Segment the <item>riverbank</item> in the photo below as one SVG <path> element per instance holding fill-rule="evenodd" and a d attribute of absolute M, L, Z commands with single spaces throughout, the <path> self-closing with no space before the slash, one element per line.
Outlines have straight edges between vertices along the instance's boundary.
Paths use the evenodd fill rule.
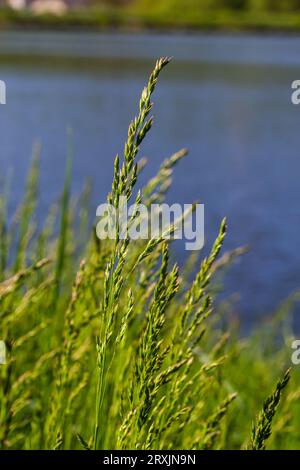
<path fill-rule="evenodd" d="M 150 10 L 143 7 L 131 7 L 92 9 L 81 11 L 72 11 L 60 16 L 50 14 L 36 15 L 29 11 L 19 12 L 5 9 L 0 10 L 0 30 L 15 29 L 52 29 L 59 30 L 74 29 L 105 30 L 113 28 L 130 31 L 153 30 L 219 31 L 238 32 L 296 32 L 300 31 L 300 12 L 268 12 L 223 10 L 205 11 L 185 9 L 179 12 L 173 9 L 162 9 L 158 7 L 154 7 Z"/>

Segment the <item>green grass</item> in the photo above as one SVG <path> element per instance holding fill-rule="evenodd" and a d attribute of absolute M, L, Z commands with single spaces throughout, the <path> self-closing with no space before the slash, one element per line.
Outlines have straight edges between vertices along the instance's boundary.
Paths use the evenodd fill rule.
<path fill-rule="evenodd" d="M 189 257 L 182 272 L 169 259 L 169 242 L 161 238 L 136 242 L 129 239 L 99 240 L 88 225 L 89 185 L 85 187 L 81 196 L 74 201 L 70 195 L 71 172 L 71 148 L 68 155 L 65 183 L 59 203 L 52 206 L 43 228 L 38 231 L 36 221 L 38 197 L 39 147 L 35 151 L 23 202 L 11 222 L 7 220 L 7 190 L 1 195 L 0 228 L 1 232 L 0 337 L 7 345 L 7 364 L 0 367 L 0 448 L 5 449 L 229 449 L 299 448 L 300 418 L 300 381 L 297 369 L 290 376 L 292 332 L 289 313 L 299 293 L 292 295 L 268 321 L 246 338 L 240 338 L 236 321 L 231 321 L 231 308 L 229 302 L 216 305 L 214 299 L 220 277 L 237 256 L 242 256 L 244 249 L 220 253 L 226 243 L 227 222 L 223 220 L 209 255 L 202 260 L 196 252 Z M 112 188 L 107 200 L 117 208 L 122 194 L 131 202 L 151 203 L 163 200 L 175 167 L 187 152 L 181 151 L 163 163 L 159 173 L 143 188 L 139 188 L 139 176 L 145 162 L 138 159 L 140 146 L 153 125 L 151 99 L 161 71 L 168 63 L 169 59 L 161 59 L 157 63 L 142 94 L 137 115 L 130 124 L 123 154 L 115 158 Z M 197 273 L 192 281 L 190 273 L 196 269 Z"/>

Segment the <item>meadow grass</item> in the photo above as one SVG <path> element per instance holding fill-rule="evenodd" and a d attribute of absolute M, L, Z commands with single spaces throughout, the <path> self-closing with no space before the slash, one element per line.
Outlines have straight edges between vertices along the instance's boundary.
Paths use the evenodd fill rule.
<path fill-rule="evenodd" d="M 300 389 L 297 369 L 290 375 L 292 332 L 289 312 L 299 293 L 292 295 L 268 321 L 244 339 L 240 337 L 236 323 L 229 320 L 230 304 L 215 304 L 215 280 L 245 249 L 222 253 L 227 229 L 226 220 L 220 221 L 220 230 L 208 256 L 202 260 L 199 252 L 187 258 L 186 267 L 180 272 L 177 265 L 170 262 L 168 241 L 163 238 L 137 241 L 128 239 L 98 240 L 94 228 L 89 230 L 88 215 L 90 189 L 87 185 L 75 203 L 71 197 L 71 150 L 67 160 L 65 183 L 59 203 L 52 206 L 42 229 L 37 230 L 36 211 L 38 200 L 39 148 L 36 146 L 23 201 L 9 224 L 7 213 L 8 190 L 0 198 L 0 298 L 1 338 L 7 345 L 7 363 L 0 366 L 0 448 L 5 449 L 231 449 L 299 448 Z M 129 201 L 147 204 L 163 201 L 175 167 L 186 154 L 184 149 L 163 162 L 159 171 L 144 188 L 139 188 L 138 181 L 145 162 L 138 159 L 141 144 L 153 125 L 151 98 L 162 70 L 169 62 L 168 57 L 158 60 L 142 93 L 137 115 L 130 123 L 122 157 L 115 157 L 113 183 L 106 201 L 118 208 L 121 195 Z M 191 282 L 191 273 L 197 271 Z"/>

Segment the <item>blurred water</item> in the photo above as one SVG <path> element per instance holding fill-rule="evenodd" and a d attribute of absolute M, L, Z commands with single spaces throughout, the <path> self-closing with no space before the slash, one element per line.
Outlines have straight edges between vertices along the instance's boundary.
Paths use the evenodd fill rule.
<path fill-rule="evenodd" d="M 40 212 L 42 217 L 49 204 L 54 201 L 62 185 L 66 148 L 66 127 L 72 126 L 74 134 L 74 192 L 79 192 L 86 177 L 91 177 L 94 183 L 93 204 L 103 203 L 110 186 L 113 156 L 122 150 L 128 123 L 136 110 L 138 97 L 154 59 L 162 55 L 174 56 L 174 61 L 164 72 L 155 96 L 155 126 L 142 151 L 150 160 L 142 181 L 155 173 L 161 161 L 179 148 L 188 147 L 191 155 L 177 167 L 173 188 L 168 197 L 170 202 L 188 203 L 199 199 L 206 205 L 206 250 L 216 235 L 221 218 L 227 214 L 230 229 L 225 247 L 229 249 L 248 243 L 252 249 L 228 274 L 225 286 L 227 296 L 239 291 L 240 299 L 235 306 L 246 327 L 261 315 L 270 311 L 291 292 L 300 287 L 300 252 L 297 245 L 300 238 L 300 177 L 299 141 L 300 107 L 291 105 L 291 82 L 300 78 L 300 38 L 269 37 L 149 35 L 131 36 L 116 34 L 0 33 L 0 79 L 7 82 L 7 106 L 0 106 L 0 129 L 1 135 L 0 166 L 2 175 L 10 168 L 14 171 L 10 210 L 14 208 L 21 197 L 34 139 L 42 141 L 42 162 Z M 181 245 L 176 245 L 179 260 L 185 256 Z"/>

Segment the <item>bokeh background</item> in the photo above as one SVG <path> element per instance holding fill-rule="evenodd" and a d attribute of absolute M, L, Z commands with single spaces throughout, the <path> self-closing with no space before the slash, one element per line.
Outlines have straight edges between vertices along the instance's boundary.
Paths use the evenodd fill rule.
<path fill-rule="evenodd" d="M 142 176 L 144 182 L 157 171 L 162 160 L 180 148 L 187 147 L 191 154 L 176 168 L 174 183 L 168 195 L 168 202 L 189 203 L 200 199 L 205 205 L 206 251 L 216 236 L 221 217 L 228 216 L 229 230 L 226 249 L 249 244 L 250 250 L 229 271 L 224 280 L 224 295 L 232 301 L 245 330 L 274 310 L 279 302 L 300 286 L 300 206 L 300 177 L 299 140 L 300 108 L 291 104 L 291 83 L 300 77 L 300 1 L 296 0 L 90 0 L 0 0 L 0 78 L 7 84 L 7 104 L 0 107 L 0 163 L 2 186 L 11 178 L 9 214 L 13 213 L 22 197 L 34 141 L 39 140 L 42 146 L 39 216 L 43 220 L 51 203 L 57 199 L 63 183 L 68 127 L 73 129 L 73 192 L 78 195 L 88 177 L 93 183 L 91 219 L 97 205 L 105 201 L 112 176 L 112 165 L 115 154 L 122 151 L 129 121 L 136 111 L 139 95 L 155 59 L 163 55 L 173 56 L 174 60 L 163 75 L 155 95 L 155 125 L 142 150 L 142 156 L 148 157 L 148 165 Z M 181 243 L 175 243 L 174 254 L 182 263 L 187 255 Z"/>

